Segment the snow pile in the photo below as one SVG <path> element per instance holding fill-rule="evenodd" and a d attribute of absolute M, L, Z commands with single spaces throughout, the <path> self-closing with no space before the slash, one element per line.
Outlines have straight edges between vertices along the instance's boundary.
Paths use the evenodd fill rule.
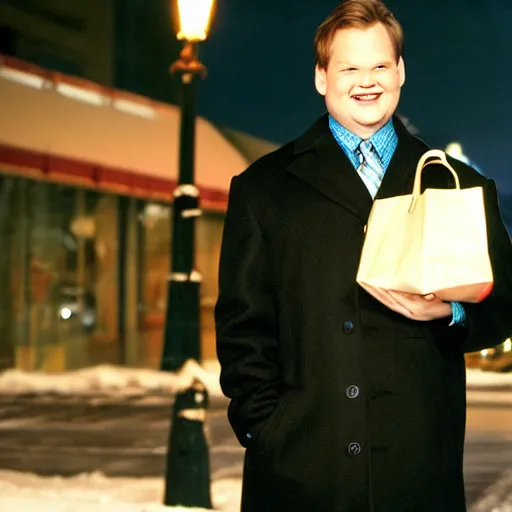
<path fill-rule="evenodd" d="M 162 512 L 205 512 L 205 509 L 196 509 L 177 507 L 165 507 L 160 504 L 164 489 L 163 480 L 158 478 L 108 478 L 100 473 L 84 474 L 70 478 L 54 477 L 40 477 L 34 474 L 0 471 L 0 511 L 5 512 Z M 226 479 L 214 482 L 212 486 L 212 497 L 216 510 L 224 512 L 237 512 L 240 507 L 241 480 Z"/>
<path fill-rule="evenodd" d="M 52 394 L 62 396 L 86 396 L 105 395 L 140 396 L 148 394 L 155 394 L 170 396 L 178 391 L 188 388 L 193 382 L 201 382 L 213 397 L 222 395 L 219 383 L 219 371 L 215 368 L 206 370 L 193 360 L 189 360 L 179 372 L 175 373 L 144 369 L 138 369 L 106 365 L 101 365 L 74 371 L 52 374 L 37 372 L 26 372 L 14 369 L 7 370 L 0 374 L 0 394 Z"/>
<path fill-rule="evenodd" d="M 483 497 L 478 500 L 470 509 L 470 512 L 512 512 L 512 470 L 505 472 L 502 477 L 488 488 Z"/>
<path fill-rule="evenodd" d="M 483 387 L 488 388 L 497 387 L 504 388 L 504 387 L 512 389 L 512 373 L 501 373 L 488 371 L 484 371 L 477 369 L 467 369 L 467 386 L 472 388 Z"/>
<path fill-rule="evenodd" d="M 110 396 L 133 396 L 156 395 L 169 397 L 178 391 L 187 388 L 195 381 L 202 383 L 208 390 L 211 397 L 222 397 L 219 381 L 220 368 L 218 363 L 211 362 L 204 367 L 190 359 L 179 372 L 175 373 L 107 365 L 101 365 L 74 371 L 51 374 L 39 372 L 28 372 L 12 369 L 0 373 L 0 394 L 9 395 L 31 395 L 35 394 L 65 396 L 80 396 L 84 397 L 101 395 Z M 467 374 L 467 384 L 470 389 L 485 388 L 512 388 L 512 373 L 499 373 L 468 369 Z"/>

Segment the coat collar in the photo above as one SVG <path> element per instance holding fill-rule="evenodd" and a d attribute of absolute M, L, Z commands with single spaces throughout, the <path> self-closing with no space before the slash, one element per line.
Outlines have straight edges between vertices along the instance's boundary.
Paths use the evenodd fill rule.
<path fill-rule="evenodd" d="M 368 218 L 373 202 L 365 186 L 347 157 L 333 137 L 328 125 L 328 116 L 324 115 L 301 137 L 295 141 L 293 151 L 293 160 L 287 165 L 287 170 L 310 185 L 335 202 L 346 208 L 366 222 Z M 398 138 L 398 145 L 387 170 L 376 199 L 411 193 L 416 165 L 420 157 L 428 148 L 424 143 L 410 134 L 398 118 L 394 116 L 393 121 Z"/>

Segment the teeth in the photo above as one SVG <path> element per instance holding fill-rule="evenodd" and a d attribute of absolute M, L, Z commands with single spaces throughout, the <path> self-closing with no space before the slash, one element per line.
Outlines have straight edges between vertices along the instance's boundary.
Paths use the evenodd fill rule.
<path fill-rule="evenodd" d="M 379 96 L 376 94 L 373 94 L 369 95 L 357 95 L 356 98 L 365 100 L 369 100 L 377 98 Z"/>

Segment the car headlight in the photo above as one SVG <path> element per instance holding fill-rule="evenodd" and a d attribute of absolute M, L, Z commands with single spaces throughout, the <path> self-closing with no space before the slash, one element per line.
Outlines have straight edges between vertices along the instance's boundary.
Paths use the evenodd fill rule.
<path fill-rule="evenodd" d="M 72 311 L 67 307 L 63 307 L 60 311 L 60 315 L 63 320 L 67 320 L 71 318 L 72 314 Z"/>

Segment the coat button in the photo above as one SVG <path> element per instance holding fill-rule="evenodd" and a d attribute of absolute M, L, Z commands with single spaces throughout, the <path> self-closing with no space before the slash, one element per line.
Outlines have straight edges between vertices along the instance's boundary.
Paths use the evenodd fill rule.
<path fill-rule="evenodd" d="M 345 334 L 349 335 L 353 333 L 354 329 L 354 324 L 350 321 L 346 321 L 344 324 L 343 329 Z"/>
<path fill-rule="evenodd" d="M 353 385 L 352 385 L 346 388 L 346 394 L 349 399 L 354 399 L 358 397 L 360 392 L 359 388 L 357 386 Z"/>
<path fill-rule="evenodd" d="M 361 452 L 361 447 L 359 443 L 350 443 L 348 447 L 348 452 L 350 456 L 355 456 L 360 454 Z"/>

